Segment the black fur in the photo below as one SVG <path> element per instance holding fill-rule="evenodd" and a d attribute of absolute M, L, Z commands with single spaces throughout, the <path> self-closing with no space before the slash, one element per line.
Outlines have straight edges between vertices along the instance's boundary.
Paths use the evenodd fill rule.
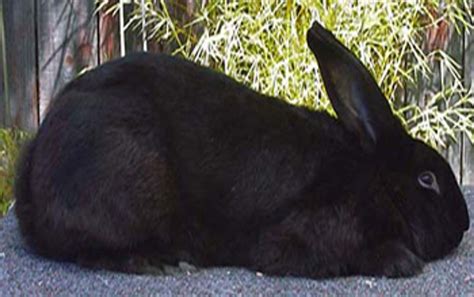
<path fill-rule="evenodd" d="M 413 275 L 421 270 L 424 262 L 444 256 L 459 244 L 469 223 L 466 205 L 449 165 L 439 154 L 421 142 L 413 139 L 405 132 L 369 73 L 355 57 L 327 31 L 316 22 L 308 32 L 308 43 L 318 59 L 328 94 L 339 118 L 297 107 L 255 92 L 225 76 L 187 61 L 163 55 L 137 54 L 105 64 L 71 82 L 56 98 L 34 139 L 24 152 L 16 183 L 16 210 L 22 233 L 30 246 L 39 254 L 53 259 L 76 262 L 84 266 L 136 273 L 148 272 L 150 266 L 187 261 L 201 267 L 227 265 L 240 266 L 270 274 L 319 277 L 359 274 L 395 277 Z M 417 176 L 428 169 L 436 175 L 441 193 L 421 187 Z"/>

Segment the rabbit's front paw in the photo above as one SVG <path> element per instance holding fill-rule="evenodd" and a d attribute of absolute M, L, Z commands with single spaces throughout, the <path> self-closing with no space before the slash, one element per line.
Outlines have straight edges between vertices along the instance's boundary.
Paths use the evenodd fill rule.
<path fill-rule="evenodd" d="M 409 277 L 417 274 L 421 272 L 425 263 L 412 252 L 402 244 L 398 242 L 388 242 L 378 246 L 365 254 L 361 261 L 360 266 L 362 274 L 380 276 L 385 276 L 390 278 L 405 277 Z"/>

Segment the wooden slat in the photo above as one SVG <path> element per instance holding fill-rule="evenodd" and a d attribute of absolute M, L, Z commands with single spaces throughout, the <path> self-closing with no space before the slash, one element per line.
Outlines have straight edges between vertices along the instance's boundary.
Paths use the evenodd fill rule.
<path fill-rule="evenodd" d="M 139 28 L 135 29 L 133 29 L 133 25 L 129 27 L 128 27 L 126 31 L 125 30 L 126 50 L 126 54 L 128 54 L 136 52 L 142 52 L 143 50 L 143 44 L 142 39 Z M 132 17 L 132 12 L 138 7 L 134 5 L 136 4 L 130 3 L 132 4 L 124 4 L 124 9 L 125 23 L 127 24 L 128 20 Z"/>
<path fill-rule="evenodd" d="M 49 0 L 37 0 L 38 29 L 39 79 L 39 94 L 40 102 L 39 106 L 41 119 L 43 118 L 50 102 L 62 87 L 69 81 L 75 78 L 80 73 L 85 70 L 93 67 L 98 64 L 98 48 L 97 19 L 94 14 L 95 8 L 95 2 L 91 0 L 57 0 L 53 1 Z"/>
<path fill-rule="evenodd" d="M 108 8 L 118 3 L 118 0 L 113 0 L 99 12 L 99 23 L 100 29 L 99 33 L 100 39 L 100 64 L 109 60 L 120 57 L 120 45 L 119 12 L 113 15 L 104 13 Z M 125 44 L 126 54 L 143 51 L 143 41 L 140 32 L 140 28 L 133 29 L 130 25 L 125 32 Z M 178 16 L 187 13 L 192 13 L 191 8 L 195 6 L 194 1 L 186 0 L 170 1 L 172 0 L 165 0 L 173 17 L 185 18 Z M 171 53 L 176 48 L 176 44 L 160 44 L 152 40 L 148 40 L 148 51 L 158 53 L 162 52 Z M 125 24 L 127 24 L 132 15 L 133 10 L 139 8 L 136 5 L 142 1 L 135 1 L 135 5 L 130 1 L 124 1 L 124 12 Z M 153 0 L 152 2 L 158 10 L 161 1 Z M 182 8 L 187 7 L 186 13 Z M 181 9 L 176 8 L 181 5 Z"/>
<path fill-rule="evenodd" d="M 474 91 L 474 33 L 472 30 L 469 35 L 466 30 L 464 37 L 464 79 L 465 87 L 469 90 Z M 465 135 L 463 143 L 463 185 L 474 185 L 474 148 L 472 143 L 470 143 L 469 139 Z M 474 13 L 474 1 L 471 1 L 471 7 Z M 474 23 L 472 19 L 471 18 L 471 23 Z"/>
<path fill-rule="evenodd" d="M 7 119 L 8 116 L 6 112 L 7 100 L 7 94 L 4 88 L 5 84 L 4 78 L 5 80 L 4 71 L 6 70 L 6 66 L 5 47 L 5 28 L 3 16 L 3 1 L 0 1 L 0 128 L 6 127 Z"/>
<path fill-rule="evenodd" d="M 119 0 L 113 0 L 98 13 L 99 17 L 99 63 L 104 63 L 110 60 L 120 57 L 120 45 L 119 24 L 118 13 L 114 14 L 110 13 L 106 13 L 109 8 L 116 4 Z"/>
<path fill-rule="evenodd" d="M 107 9 L 118 3 L 118 0 L 113 0 L 99 12 L 99 25 L 100 29 L 99 33 L 100 39 L 100 63 L 102 63 L 120 57 L 120 28 L 119 13 L 111 14 L 112 13 L 106 14 Z M 128 26 L 125 32 L 125 48 L 126 54 L 143 51 L 143 45 L 142 38 L 138 28 L 133 30 L 133 26 Z M 138 6 L 131 1 L 124 1 L 124 21 L 126 25 L 131 17 L 134 9 L 137 9 Z M 152 50 L 156 48 L 152 46 Z"/>
<path fill-rule="evenodd" d="M 38 102 L 36 68 L 36 63 L 35 22 L 35 0 L 3 0 L 3 9 L 5 26 L 6 52 L 6 56 L 8 76 L 6 80 L 8 86 L 8 90 L 10 106 L 11 122 L 5 124 L 33 132 L 37 128 L 38 120 L 38 112 L 37 108 Z"/>

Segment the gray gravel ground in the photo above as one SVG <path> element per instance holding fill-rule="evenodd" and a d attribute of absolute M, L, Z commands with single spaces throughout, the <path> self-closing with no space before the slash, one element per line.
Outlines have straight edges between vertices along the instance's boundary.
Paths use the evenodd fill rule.
<path fill-rule="evenodd" d="M 473 219 L 471 219 L 471 227 L 457 251 L 443 260 L 427 265 L 421 275 L 407 279 L 393 279 L 362 277 L 353 277 L 325 280 L 316 280 L 292 278 L 276 278 L 261 276 L 243 269 L 221 268 L 202 270 L 189 274 L 183 273 L 176 276 L 140 276 L 112 273 L 103 271 L 95 272 L 82 269 L 72 264 L 57 263 L 31 255 L 23 244 L 18 232 L 17 222 L 12 212 L 0 222 L 0 296 L 171 296 L 239 296 L 367 296 L 474 296 L 474 242 Z M 465 190 L 469 206 L 471 218 L 474 218 L 474 186 Z"/>

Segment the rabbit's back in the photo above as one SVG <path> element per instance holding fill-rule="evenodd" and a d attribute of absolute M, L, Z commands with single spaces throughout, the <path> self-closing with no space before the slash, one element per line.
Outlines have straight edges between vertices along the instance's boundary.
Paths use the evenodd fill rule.
<path fill-rule="evenodd" d="M 116 146 L 116 142 L 127 135 L 134 137 L 149 135 L 148 139 L 137 146 L 159 152 L 179 187 L 180 193 L 189 201 L 195 200 L 197 207 L 203 207 L 207 210 L 217 207 L 228 217 L 234 215 L 236 219 L 244 219 L 255 210 L 246 209 L 246 206 L 259 208 L 254 202 L 245 203 L 245 198 L 252 199 L 257 195 L 278 196 L 302 187 L 314 179 L 323 161 L 332 162 L 331 156 L 348 150 L 347 160 L 351 158 L 351 148 L 347 144 L 351 137 L 347 135 L 336 120 L 325 113 L 312 112 L 304 108 L 292 106 L 278 99 L 265 96 L 252 90 L 224 75 L 181 59 L 165 55 L 137 54 L 102 67 L 75 81 L 64 90 L 63 100 L 71 105 L 70 113 L 78 117 L 87 110 L 92 114 L 82 117 L 91 130 L 117 130 L 118 126 L 129 130 L 120 130 L 114 135 L 100 135 L 96 138 L 110 146 L 103 153 Z M 78 94 L 76 99 L 67 98 L 69 93 L 76 94 L 83 91 L 87 93 L 88 103 Z M 239 207 L 227 205 L 238 196 Z M 219 203 L 202 203 L 215 198 L 219 196 Z M 98 123 L 90 123 L 91 118 L 97 119 Z M 67 108 L 63 107 L 59 112 L 64 113 Z M 232 207 L 231 214 L 226 207 Z"/>

